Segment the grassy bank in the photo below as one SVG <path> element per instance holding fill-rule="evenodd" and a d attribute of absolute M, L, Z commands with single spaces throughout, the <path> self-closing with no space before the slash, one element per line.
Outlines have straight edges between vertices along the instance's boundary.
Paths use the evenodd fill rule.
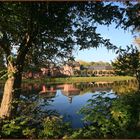
<path fill-rule="evenodd" d="M 119 81 L 130 80 L 135 79 L 134 77 L 126 76 L 115 76 L 111 77 L 75 77 L 59 78 L 52 78 L 36 79 L 29 79 L 23 80 L 23 82 L 32 83 L 38 83 L 36 82 L 43 83 L 70 83 L 85 82 L 110 82 Z"/>

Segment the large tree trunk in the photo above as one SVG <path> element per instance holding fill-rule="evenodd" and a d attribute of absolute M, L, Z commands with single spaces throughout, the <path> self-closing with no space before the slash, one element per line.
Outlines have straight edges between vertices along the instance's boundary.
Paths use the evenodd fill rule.
<path fill-rule="evenodd" d="M 32 45 L 33 35 L 34 37 L 36 36 L 33 32 L 33 24 L 32 19 L 29 24 L 29 30 L 28 28 L 29 33 L 25 33 L 25 35 L 21 44 L 19 48 L 17 57 L 15 62 L 11 62 L 7 60 L 8 66 L 8 79 L 5 84 L 3 96 L 0 109 L 0 116 L 1 118 L 10 117 L 14 115 L 15 116 L 17 111 L 18 103 L 12 101 L 17 101 L 19 99 L 21 90 L 22 72 L 23 70 L 25 58 L 29 50 L 29 49 Z M 7 56 L 9 56 L 9 52 L 4 51 L 6 52 Z M 4 46 L 4 45 L 0 43 L 1 46 Z M 2 47 L 4 48 L 6 47 Z M 32 12 L 31 13 L 32 15 Z"/>
<path fill-rule="evenodd" d="M 4 89 L 3 96 L 0 109 L 0 118 L 11 117 L 16 115 L 17 108 L 18 106 L 18 102 L 17 102 L 20 96 L 21 88 L 21 77 L 20 75 L 16 75 L 16 77 L 14 77 L 8 78 L 8 79 L 5 84 Z"/>
<path fill-rule="evenodd" d="M 0 111 L 0 118 L 9 117 L 10 117 L 11 113 L 12 106 L 13 94 L 14 79 L 16 78 L 12 77 L 10 79 L 9 77 L 5 84 L 3 98 L 2 99 Z"/>
<path fill-rule="evenodd" d="M 14 102 L 18 100 L 20 96 L 21 86 L 21 80 L 22 76 L 20 71 L 15 71 L 15 69 L 12 64 L 8 66 L 8 74 L 9 72 L 8 78 L 5 84 L 4 89 L 3 96 L 0 109 L 0 118 L 10 117 L 16 115 L 16 111 L 18 106 L 17 107 L 17 102 Z"/>

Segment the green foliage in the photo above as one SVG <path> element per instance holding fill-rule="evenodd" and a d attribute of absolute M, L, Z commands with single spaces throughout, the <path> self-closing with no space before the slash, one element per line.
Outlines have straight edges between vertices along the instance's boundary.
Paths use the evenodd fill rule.
<path fill-rule="evenodd" d="M 87 105 L 80 110 L 80 113 L 84 114 L 84 121 L 83 119 L 84 126 L 83 128 L 73 129 L 69 126 L 71 125 L 62 121 L 64 120 L 59 116 L 56 116 L 48 113 L 45 115 L 41 114 L 42 109 L 35 105 L 38 97 L 32 95 L 28 93 L 30 97 L 22 99 L 26 100 L 31 102 L 26 102 L 26 107 L 25 104 L 20 104 L 19 111 L 21 117 L 15 117 L 11 119 L 0 120 L 0 138 L 49 138 L 62 139 L 60 138 L 67 139 L 71 139 L 77 138 L 75 139 L 103 138 L 140 138 L 139 133 L 140 126 L 139 125 L 139 119 L 140 105 L 139 101 L 140 97 L 139 91 L 135 93 L 122 95 L 114 98 L 110 98 L 111 94 L 104 93 L 100 93 L 93 95 L 92 99 L 88 101 Z M 37 108 L 39 112 L 35 111 Z M 46 102 L 45 98 L 43 102 Z M 32 106 L 29 104 L 33 104 Z"/>
<path fill-rule="evenodd" d="M 103 2 L 91 2 L 79 3 L 75 2 L 71 3 L 60 3 L 59 5 L 55 2 L 50 3 L 38 2 L 21 3 L 21 2 L 16 3 L 0 2 L 0 15 L 1 19 L 0 26 L 0 50 L 2 47 L 2 64 L 3 64 L 3 60 L 7 60 L 7 58 L 10 54 L 16 58 L 14 64 L 18 69 L 20 73 L 22 73 L 25 60 L 27 63 L 25 64 L 35 64 L 36 66 L 41 64 L 47 60 L 56 61 L 60 60 L 61 58 L 70 57 L 75 45 L 76 45 L 81 49 L 85 49 L 91 47 L 97 47 L 103 45 L 109 49 L 116 49 L 116 46 L 110 43 L 110 39 L 105 39 L 97 32 L 95 24 L 97 23 L 101 25 L 109 25 L 113 22 L 117 22 L 118 26 L 122 25 L 125 28 L 132 26 L 137 28 L 139 25 L 139 19 L 137 15 L 139 8 L 139 4 L 131 4 L 126 6 L 126 8 L 121 8 L 110 3 L 105 5 Z M 107 99 L 99 97 L 99 101 L 94 101 L 98 104 L 95 107 L 92 101 L 92 100 L 89 101 L 95 108 L 96 112 L 94 110 L 94 109 L 89 112 L 89 109 L 85 110 L 83 109 L 82 113 L 89 113 L 85 116 L 85 120 L 93 121 L 93 125 L 89 126 L 88 129 L 84 128 L 79 130 L 76 135 L 74 131 L 73 137 L 93 137 L 91 136 L 100 137 L 109 137 L 113 135 L 115 137 L 125 131 L 129 122 L 128 119 L 130 117 L 127 108 L 129 111 L 129 106 L 126 106 L 125 110 L 118 111 L 118 108 L 111 108 L 111 105 L 108 103 L 113 103 Z M 56 137 L 60 138 L 65 133 L 60 131 L 65 130 L 62 126 L 62 122 L 56 119 L 52 120 L 45 120 L 42 126 L 40 121 L 36 119 L 35 120 L 29 117 L 22 117 L 24 116 L 6 120 L 1 120 L 0 131 L 1 138 L 38 138 L 38 131 L 42 129 L 41 136 L 49 138 Z M 17 44 L 17 50 L 14 55 L 12 52 L 15 46 Z M 110 124 L 106 116 L 110 118 L 114 122 Z M 104 107 L 108 107 L 109 105 L 110 109 L 108 110 Z M 92 118 L 95 113 L 95 118 Z M 35 107 L 39 110 L 41 108 Z M 52 121 L 55 125 L 53 127 Z M 3 59 L 4 55 L 6 59 Z M 20 112 L 23 107 L 20 108 Z M 23 110 L 23 115 L 25 113 Z M 128 113 L 128 116 L 125 114 Z M 18 95 L 14 95 L 15 97 Z M 24 102 L 24 106 L 26 105 Z M 100 109 L 97 107 L 101 107 Z M 26 113 L 28 114 L 28 110 Z"/>
<path fill-rule="evenodd" d="M 72 130 L 69 123 L 64 123 L 62 120 L 62 118 L 53 116 L 49 117 L 43 119 L 43 121 L 35 120 L 32 118 L 27 117 L 23 116 L 25 117 L 17 117 L 13 119 L 9 119 L 1 120 L 0 125 L 0 138 L 31 138 L 55 138 L 55 139 L 57 138 L 68 137 L 68 136 L 72 131 Z"/>
<path fill-rule="evenodd" d="M 129 138 L 138 137 L 138 134 L 136 137 L 136 132 L 134 137 L 133 133 L 135 130 L 139 121 L 138 120 L 139 116 L 137 114 L 140 112 L 136 109 L 133 108 L 140 106 L 138 104 L 138 100 L 134 102 L 135 101 L 131 101 L 137 96 L 139 97 L 136 92 L 136 94 L 127 96 L 117 97 L 117 99 L 107 97 L 105 93 L 102 93 L 98 95 L 93 95 L 93 98 L 88 101 L 89 102 L 85 107 L 80 110 L 80 113 L 84 114 L 84 122 L 86 122 L 86 126 L 82 129 L 80 129 L 74 132 L 71 137 L 74 138 L 122 138 Z"/>
<path fill-rule="evenodd" d="M 7 58 L 7 64 L 9 65 L 8 68 L 9 66 L 8 70 L 5 69 L 7 68 L 3 66 L 2 70 L 0 72 L 0 79 L 7 79 L 8 77 L 12 77 L 14 74 L 15 76 L 15 74 L 17 71 L 16 67 L 13 66 L 15 65 L 13 65 L 15 61 L 15 58 L 11 55 L 10 54 Z"/>
<path fill-rule="evenodd" d="M 113 3 L 93 2 L 94 3 L 88 2 L 80 3 L 76 2 L 68 3 L 61 2 L 59 5 L 55 2 L 49 3 L 40 2 L 20 3 L 14 3 L 0 2 L 0 16 L 2 17 L 0 25 L 1 32 L 0 33 L 0 45 L 2 49 L 2 53 L 6 54 L 6 56 L 11 55 L 15 44 L 17 45 L 16 49 L 18 50 L 14 55 L 18 56 L 22 52 L 26 58 L 26 63 L 30 65 L 30 64 L 34 64 L 38 66 L 42 65 L 43 61 L 45 65 L 46 60 L 56 61 L 56 59 L 59 60 L 62 58 L 71 57 L 72 50 L 76 48 L 72 46 L 77 45 L 81 49 L 92 47 L 97 47 L 103 45 L 109 49 L 114 49 L 117 47 L 110 43 L 110 39 L 103 39 L 100 34 L 96 30 L 96 23 L 102 25 L 110 25 L 113 21 L 119 26 L 125 28 L 132 26 L 137 28 L 138 24 L 138 16 L 131 16 L 134 15 L 138 15 L 139 4 L 135 3 L 128 5 L 124 8 L 119 7 Z M 24 42 L 28 35 L 30 44 L 26 50 L 23 46 L 25 45 Z"/>
<path fill-rule="evenodd" d="M 133 28 L 133 32 L 135 30 L 139 30 L 140 28 L 140 23 L 139 25 L 140 21 L 140 14 L 139 16 L 140 3 L 138 2 L 137 1 L 134 5 L 133 1 L 129 2 L 126 2 L 126 10 L 124 10 L 125 8 L 122 10 L 125 11 L 125 15 L 123 20 L 120 22 L 124 25 L 123 28 L 125 29 L 131 26 Z"/>
<path fill-rule="evenodd" d="M 35 122 L 30 118 L 24 117 L 25 116 L 21 117 L 17 117 L 13 119 L 9 119 L 1 120 L 1 125 L 0 130 L 1 128 L 0 137 L 3 138 L 33 138 L 37 132 L 36 133 L 36 129 L 33 124 L 34 123 L 35 125 Z"/>
<path fill-rule="evenodd" d="M 112 44 L 111 44 L 109 39 L 104 39 L 98 32 L 97 34 L 95 23 L 103 25 L 108 25 L 112 23 L 110 22 L 117 21 L 121 16 L 121 12 L 119 7 L 110 4 L 106 5 L 102 2 L 96 3 L 92 3 L 88 2 L 80 3 L 74 2 L 70 3 L 66 3 L 62 2 L 58 5 L 56 2 L 48 3 L 40 2 L 20 3 L 14 3 L 0 2 L 0 15 L 2 18 L 0 25 L 1 32 L 0 33 L 0 45 L 7 57 L 9 55 L 13 55 L 18 56 L 17 63 L 19 63 L 19 59 L 24 56 L 28 65 L 33 64 L 37 66 L 44 64 L 48 60 L 57 62 L 62 58 L 72 58 L 72 52 L 75 48 L 72 46 L 77 45 L 81 49 L 92 47 L 97 47 L 102 44 L 108 48 L 117 48 Z M 17 51 L 13 54 L 12 52 L 15 44 Z M 99 16 L 99 13 L 104 13 L 103 15 Z M 21 61 L 19 65 L 22 65 Z M 27 44 L 24 42 L 28 42 Z"/>
<path fill-rule="evenodd" d="M 55 138 L 59 139 L 57 138 L 67 137 L 67 136 L 71 130 L 69 125 L 68 123 L 64 123 L 62 120 L 62 118 L 53 116 L 52 117 L 48 117 L 44 119 L 43 124 L 43 129 L 40 133 L 39 137 L 42 138 L 53 138 L 57 139 Z"/>
<path fill-rule="evenodd" d="M 123 95 L 128 94 L 126 95 L 134 93 L 138 90 L 138 82 L 135 80 L 131 80 L 128 82 L 123 81 L 117 82 L 116 81 L 112 88 L 114 92 L 115 91 L 117 94 L 117 95 L 121 95 L 119 96 Z"/>
<path fill-rule="evenodd" d="M 25 92 L 24 92 L 19 101 L 14 101 L 14 103 L 18 103 L 18 107 L 17 116 L 21 116 L 19 117 L 14 117 L 10 119 L 7 119 L 1 120 L 0 128 L 1 132 L 0 131 L 1 138 L 62 138 L 63 136 L 67 137 L 71 130 L 69 123 L 64 123 L 62 119 L 55 110 L 50 110 L 46 109 L 46 110 L 41 109 L 47 106 L 48 106 L 48 97 L 46 100 L 45 97 L 40 97 L 38 93 L 34 93 L 32 90 L 32 93 L 28 93 L 28 96 L 24 96 Z M 40 102 L 39 104 L 37 103 Z"/>
<path fill-rule="evenodd" d="M 116 60 L 116 61 L 112 63 L 113 66 L 116 71 L 117 74 L 122 75 L 126 75 L 135 76 L 140 83 L 140 53 L 136 47 L 131 46 L 129 47 L 128 45 L 126 50 L 120 48 L 120 49 L 116 52 L 119 53 L 119 55 Z"/>
<path fill-rule="evenodd" d="M 1 70 L 0 73 L 0 80 L 3 79 L 7 79 L 8 73 L 7 75 L 7 70 L 5 69 L 3 70 Z"/>
<path fill-rule="evenodd" d="M 24 93 L 21 97 L 19 101 L 13 101 L 14 103 L 18 103 L 18 111 L 15 113 L 18 114 L 14 117 L 10 118 L 1 119 L 0 128 L 0 138 L 60 138 L 67 134 L 68 133 L 70 129 L 70 125 L 66 123 L 63 123 L 62 118 L 59 118 L 58 112 L 57 114 L 56 111 L 45 109 L 47 110 L 42 110 L 43 107 L 48 105 L 48 99 L 43 98 L 39 97 L 38 93 L 34 94 L 28 93 L 29 95 L 28 97 L 24 96 Z M 39 105 L 38 103 L 41 99 L 42 101 Z"/>
<path fill-rule="evenodd" d="M 7 73 L 4 60 L 3 50 L 0 48 L 0 53 L 1 51 L 0 58 L 0 79 L 2 79 L 6 77 L 7 76 L 6 73 Z"/>

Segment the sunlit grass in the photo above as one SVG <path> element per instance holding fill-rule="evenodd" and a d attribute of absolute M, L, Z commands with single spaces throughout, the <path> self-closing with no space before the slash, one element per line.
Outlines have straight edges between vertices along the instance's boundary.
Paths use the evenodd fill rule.
<path fill-rule="evenodd" d="M 60 77 L 61 78 L 49 78 L 33 79 L 29 79 L 23 80 L 23 82 L 36 83 L 36 82 L 43 83 L 45 82 L 50 83 L 69 83 L 84 82 L 110 82 L 119 81 L 130 80 L 135 79 L 134 77 L 126 76 L 113 76 L 111 77 L 68 77 L 64 78 Z"/>

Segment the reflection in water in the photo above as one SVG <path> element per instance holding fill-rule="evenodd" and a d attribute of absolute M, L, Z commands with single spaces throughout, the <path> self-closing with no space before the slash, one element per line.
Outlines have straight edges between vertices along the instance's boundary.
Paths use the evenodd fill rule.
<path fill-rule="evenodd" d="M 125 93 L 129 93 L 137 91 L 138 85 L 136 81 L 133 80 L 129 81 L 108 83 L 106 82 L 85 83 L 64 84 L 58 85 L 55 84 L 51 85 L 45 84 L 41 85 L 37 84 L 22 84 L 22 92 L 21 96 L 20 96 L 22 100 L 27 102 L 26 106 L 22 103 L 20 109 L 20 114 L 26 114 L 30 113 L 32 116 L 34 112 L 38 118 L 42 116 L 42 112 L 47 112 L 49 110 L 55 110 L 60 114 L 63 116 L 65 121 L 71 121 L 72 125 L 74 128 L 78 127 L 82 127 L 83 125 L 82 121 L 79 119 L 83 118 L 83 115 L 77 113 L 86 103 L 87 105 L 87 101 L 92 98 L 93 95 L 98 95 L 102 92 L 106 92 L 105 96 L 110 98 L 114 98 L 119 97 L 115 95 L 124 95 Z M 3 86 L 0 86 L 0 94 L 3 89 Z M 29 111 L 27 111 L 27 106 L 28 108 Z"/>
<path fill-rule="evenodd" d="M 75 96 L 80 94 L 80 89 L 76 88 L 73 84 L 64 84 L 62 85 L 58 85 L 58 87 L 61 87 L 61 92 L 64 96 L 68 97 L 69 104 L 70 103 L 72 103 L 72 98 Z"/>
<path fill-rule="evenodd" d="M 48 86 L 48 88 L 46 85 L 42 85 L 42 91 L 38 92 L 41 94 L 44 93 L 56 93 L 56 88 L 52 86 Z"/>
<path fill-rule="evenodd" d="M 139 86 L 138 85 L 137 81 L 135 80 L 130 80 L 132 81 L 128 81 L 126 82 L 124 81 L 120 82 L 116 82 L 114 86 L 112 87 L 113 91 L 120 95 L 124 94 L 133 93 L 131 92 L 136 92 L 137 91 Z"/>

